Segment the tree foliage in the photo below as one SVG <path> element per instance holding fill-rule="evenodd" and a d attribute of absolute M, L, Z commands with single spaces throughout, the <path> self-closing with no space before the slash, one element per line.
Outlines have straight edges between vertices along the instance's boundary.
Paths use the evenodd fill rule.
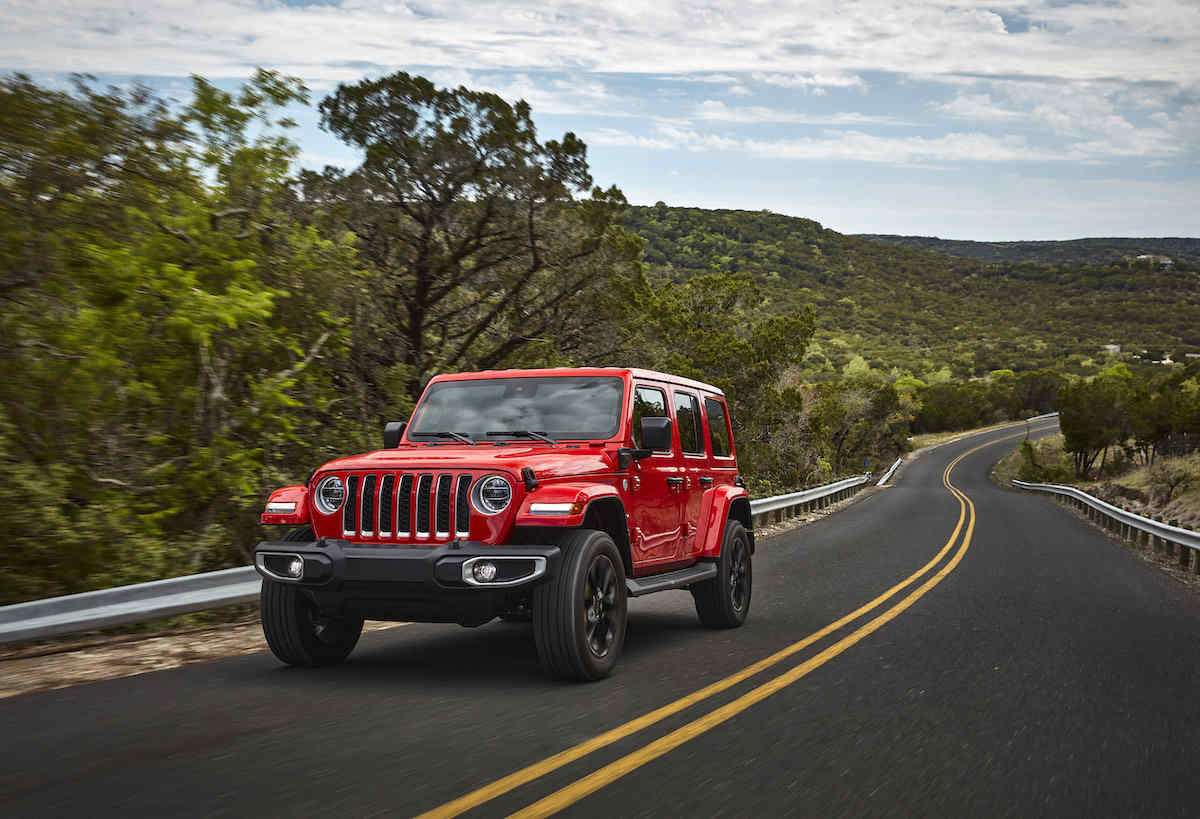
<path fill-rule="evenodd" d="M 607 314 L 600 306 L 616 307 L 607 297 L 615 290 L 637 289 L 641 274 L 634 264 L 641 245 L 613 223 L 626 202 L 618 188 L 592 188 L 584 143 L 570 132 L 558 140 L 539 141 L 527 102 L 509 103 L 496 95 L 462 88 L 440 89 L 427 79 L 402 73 L 339 87 L 320 104 L 323 127 L 366 155 L 360 167 L 348 174 L 332 169 L 302 179 L 305 198 L 318 221 L 328 212 L 358 237 L 361 256 L 376 272 L 366 310 L 380 318 L 357 375 L 381 393 L 400 382 L 408 399 L 415 401 L 429 376 L 440 371 L 497 367 L 552 333 L 560 355 L 594 353 L 605 348 L 597 336 L 619 340 L 619 309 Z M 388 383 L 377 380 L 380 373 L 399 374 Z M 597 303 L 590 310 L 579 309 L 588 299 Z"/>
<path fill-rule="evenodd" d="M 1120 365 L 1108 369 L 1094 379 L 1069 385 L 1059 393 L 1060 421 L 1065 441 L 1065 449 L 1073 454 L 1076 475 L 1084 478 L 1095 468 L 1102 471 L 1109 448 L 1118 448 L 1129 455 L 1138 454 L 1146 465 L 1153 465 L 1159 455 L 1180 455 L 1200 449 L 1200 388 L 1196 383 L 1200 365 L 1194 364 L 1159 378 L 1138 377 Z"/>

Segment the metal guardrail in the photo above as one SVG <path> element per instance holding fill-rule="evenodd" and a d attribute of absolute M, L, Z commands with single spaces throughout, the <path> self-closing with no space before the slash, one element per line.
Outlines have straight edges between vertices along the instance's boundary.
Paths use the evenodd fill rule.
<path fill-rule="evenodd" d="M 880 479 L 875 486 L 884 486 L 896 471 L 903 461 L 903 457 L 899 457 Z"/>
<path fill-rule="evenodd" d="M 872 479 L 872 473 L 865 473 L 861 475 L 792 493 L 751 501 L 752 518 L 755 524 L 772 522 L 771 517 L 778 523 L 785 516 L 789 517 L 813 507 L 822 508 L 852 495 Z"/>
<path fill-rule="evenodd" d="M 1200 575 L 1200 533 L 1191 529 L 1136 514 L 1099 499 L 1077 488 L 1063 485 L 1034 483 L 1012 480 L 1013 486 L 1021 489 L 1051 493 L 1071 504 L 1087 514 L 1089 519 L 1112 532 L 1126 542 L 1152 547 L 1155 551 L 1172 553 L 1182 566 Z"/>
<path fill-rule="evenodd" d="M 157 581 L 153 581 L 0 607 L 0 644 L 49 638 L 78 632 L 258 601 L 261 580 L 253 567 L 242 567 Z M 766 522 L 773 514 L 778 520 L 810 505 L 824 507 L 853 493 L 872 478 L 867 474 L 789 494 L 751 501 L 751 511 L 756 523 Z"/>
<path fill-rule="evenodd" d="M 0 644 L 45 638 L 238 604 L 258 601 L 261 580 L 253 567 L 242 567 L 163 580 L 147 582 L 0 607 Z"/>

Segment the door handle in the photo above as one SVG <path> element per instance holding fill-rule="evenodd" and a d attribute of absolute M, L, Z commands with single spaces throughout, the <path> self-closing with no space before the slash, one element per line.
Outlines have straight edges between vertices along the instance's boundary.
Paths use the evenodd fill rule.
<path fill-rule="evenodd" d="M 700 484 L 706 486 L 711 486 L 714 482 L 714 478 L 711 476 L 701 476 L 699 479 Z"/>
<path fill-rule="evenodd" d="M 674 488 L 682 487 L 684 484 L 684 479 L 681 477 L 668 477 L 666 480 L 668 485 Z"/>

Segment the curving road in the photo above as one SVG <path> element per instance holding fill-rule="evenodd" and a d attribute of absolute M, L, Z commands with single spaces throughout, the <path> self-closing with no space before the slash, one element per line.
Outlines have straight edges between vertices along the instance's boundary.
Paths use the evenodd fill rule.
<path fill-rule="evenodd" d="M 832 517 L 759 543 L 751 619 L 740 631 L 710 632 L 699 627 L 686 592 L 633 600 L 626 652 L 613 677 L 590 686 L 550 683 L 540 675 L 528 626 L 497 623 L 478 629 L 415 625 L 365 636 L 347 666 L 317 672 L 281 668 L 269 655 L 253 655 L 0 701 L 0 811 L 4 816 L 131 814 L 160 815 L 472 815 L 782 815 L 1194 815 L 1200 807 L 1193 757 L 1200 724 L 1200 597 L 1043 497 L 999 489 L 986 478 L 990 465 L 1016 442 L 1009 429 L 942 446 L 904 468 L 895 486 L 873 493 Z"/>

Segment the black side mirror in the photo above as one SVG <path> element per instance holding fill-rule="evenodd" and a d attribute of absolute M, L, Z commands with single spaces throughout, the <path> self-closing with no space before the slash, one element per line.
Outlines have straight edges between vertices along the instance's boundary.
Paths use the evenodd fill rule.
<path fill-rule="evenodd" d="M 641 422 L 641 435 L 643 447 L 653 451 L 668 451 L 672 449 L 671 420 L 666 417 L 642 417 Z"/>
<path fill-rule="evenodd" d="M 386 424 L 383 435 L 383 449 L 389 449 L 397 448 L 399 444 L 407 425 L 406 422 L 393 421 Z"/>

